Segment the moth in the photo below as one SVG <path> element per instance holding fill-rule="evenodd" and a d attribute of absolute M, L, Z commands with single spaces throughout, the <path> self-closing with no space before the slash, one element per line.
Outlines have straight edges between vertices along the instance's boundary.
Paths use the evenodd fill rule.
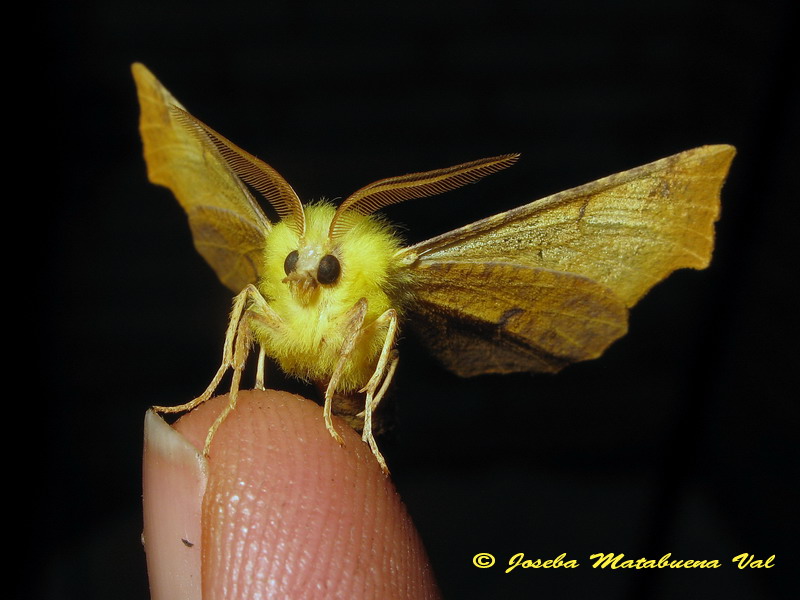
<path fill-rule="evenodd" d="M 392 227 L 375 212 L 396 203 L 453 190 L 513 165 L 519 155 L 513 154 L 472 161 L 446 168 L 382 179 L 358 189 L 336 207 L 326 202 L 303 204 L 292 188 L 274 169 L 192 116 L 141 63 L 132 66 L 141 108 L 140 129 L 150 182 L 170 188 L 187 215 L 195 246 L 235 296 L 223 347 L 223 361 L 206 390 L 192 401 L 175 407 L 155 407 L 159 412 L 186 412 L 210 398 L 229 369 L 233 371 L 228 404 L 210 429 L 204 446 L 207 455 L 214 433 L 235 406 L 247 355 L 255 344 L 259 349 L 255 387 L 263 390 L 265 357 L 273 359 L 289 374 L 318 383 L 324 390 L 323 417 L 328 432 L 341 443 L 331 416 L 337 413 L 359 430 L 384 471 L 387 467 L 374 438 L 373 416 L 394 375 L 399 356 L 395 346 L 401 326 L 411 326 L 446 367 L 464 378 L 486 373 L 557 372 L 568 364 L 599 357 L 610 344 L 626 333 L 628 311 L 648 290 L 678 268 L 704 269 L 710 261 L 721 188 L 736 150 L 730 145 L 712 145 L 696 148 L 541 199 L 406 247 Z M 279 218 L 270 221 L 249 189 L 260 193 Z"/>

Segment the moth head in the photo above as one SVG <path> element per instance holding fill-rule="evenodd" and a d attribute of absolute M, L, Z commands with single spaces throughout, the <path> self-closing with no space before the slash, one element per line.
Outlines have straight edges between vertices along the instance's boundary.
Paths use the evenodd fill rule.
<path fill-rule="evenodd" d="M 287 276 L 281 281 L 289 286 L 293 296 L 304 304 L 309 304 L 317 298 L 322 289 L 335 287 L 339 282 L 341 277 L 341 263 L 339 258 L 335 253 L 328 251 L 324 244 L 302 242 L 298 248 L 289 252 L 284 259 L 284 272 Z"/>

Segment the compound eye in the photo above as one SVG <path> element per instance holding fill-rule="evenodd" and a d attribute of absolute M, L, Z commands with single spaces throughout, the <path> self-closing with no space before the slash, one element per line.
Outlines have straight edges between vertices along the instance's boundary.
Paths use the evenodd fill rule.
<path fill-rule="evenodd" d="M 297 262 L 299 258 L 299 254 L 296 249 L 288 254 L 284 262 L 284 270 L 287 275 L 295 271 Z"/>
<path fill-rule="evenodd" d="M 335 283 L 339 278 L 341 270 L 339 261 L 335 256 L 328 254 L 321 259 L 318 267 L 317 276 L 317 280 L 320 284 L 327 285 Z"/>

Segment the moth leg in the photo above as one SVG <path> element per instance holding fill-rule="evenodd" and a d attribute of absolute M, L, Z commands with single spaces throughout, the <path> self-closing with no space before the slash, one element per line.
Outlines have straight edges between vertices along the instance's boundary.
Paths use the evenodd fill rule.
<path fill-rule="evenodd" d="M 343 445 L 344 441 L 335 429 L 332 422 L 332 406 L 333 396 L 343 371 L 360 335 L 367 310 L 367 300 L 363 297 L 347 312 L 345 325 L 347 332 L 340 356 L 325 390 L 325 399 L 323 409 L 323 416 L 327 430 L 336 441 Z"/>
<path fill-rule="evenodd" d="M 254 388 L 258 390 L 265 390 L 264 383 L 265 379 L 264 375 L 265 369 L 265 358 L 266 354 L 263 346 L 259 346 L 259 353 L 257 365 L 255 385 Z"/>
<path fill-rule="evenodd" d="M 204 446 L 203 455 L 208 457 L 211 443 L 216 432 L 228 416 L 236 407 L 242 375 L 252 342 L 252 334 L 248 317 L 249 310 L 240 321 L 237 329 L 236 340 L 231 365 L 233 372 L 229 394 L 229 401 L 209 429 Z"/>
<path fill-rule="evenodd" d="M 362 441 L 366 442 L 369 446 L 384 473 L 389 475 L 389 470 L 375 440 L 372 426 L 373 422 L 373 415 L 381 400 L 385 394 L 393 378 L 399 359 L 399 355 L 397 351 L 393 349 L 387 371 L 380 388 L 372 399 L 370 396 L 371 392 L 367 391 L 367 397 L 365 403 L 365 410 L 357 416 L 363 416 L 364 422 L 362 433 Z"/>
<path fill-rule="evenodd" d="M 387 370 L 386 375 L 380 388 L 376 393 L 371 404 L 371 410 L 374 412 L 388 389 L 394 376 L 399 360 L 399 354 L 397 350 L 393 350 L 390 357 L 390 361 Z"/>
<path fill-rule="evenodd" d="M 369 327 L 379 327 L 388 322 L 388 325 L 381 353 L 374 372 L 368 383 L 361 391 L 366 393 L 364 416 L 364 426 L 362 432 L 362 440 L 368 443 L 379 464 L 384 472 L 388 474 L 388 468 L 383 457 L 378 448 L 373 432 L 373 413 L 388 388 L 395 371 L 400 356 L 394 349 L 397 333 L 397 312 L 393 309 L 389 309 L 375 320 Z"/>
<path fill-rule="evenodd" d="M 248 285 L 234 298 L 233 305 L 223 347 L 223 358 L 222 363 L 211 382 L 204 392 L 192 401 L 179 406 L 167 407 L 156 406 L 152 408 L 158 412 L 171 413 L 188 411 L 208 400 L 216 390 L 227 369 L 232 368 L 233 372 L 228 405 L 217 418 L 208 433 L 204 448 L 204 454 L 207 455 L 216 430 L 235 407 L 237 400 L 242 374 L 253 339 L 251 325 L 251 320 L 257 320 L 271 327 L 280 327 L 281 323 L 279 316 L 271 309 L 264 298 L 253 285 Z M 261 381 L 263 386 L 263 375 Z"/>
<path fill-rule="evenodd" d="M 386 334 L 380 356 L 373 374 L 368 382 L 359 392 L 365 392 L 370 393 L 370 389 L 374 393 L 380 382 L 388 373 L 387 366 L 389 362 L 393 357 L 393 349 L 396 341 L 398 324 L 397 313 L 395 309 L 388 309 L 367 327 L 376 328 L 388 323 Z"/>
<path fill-rule="evenodd" d="M 257 320 L 266 325 L 275 328 L 280 327 L 280 318 L 269 306 L 266 301 L 252 285 L 253 289 L 250 296 L 250 304 L 240 320 L 236 333 L 230 366 L 233 370 L 228 403 L 218 416 L 210 428 L 204 446 L 204 455 L 208 457 L 213 436 L 228 416 L 236 407 L 242 376 L 253 340 L 252 320 Z M 257 372 L 257 383 L 261 384 L 263 390 L 263 366 L 264 348 L 260 347 L 259 358 L 260 376 Z"/>
<path fill-rule="evenodd" d="M 247 302 L 248 298 L 254 294 L 260 295 L 253 285 L 249 285 L 234 298 L 231 314 L 224 341 L 222 362 L 211 382 L 204 392 L 199 396 L 187 403 L 173 407 L 157 406 L 152 407 L 156 412 L 167 413 L 174 413 L 188 411 L 203 403 L 211 397 L 233 360 L 235 339 Z"/>

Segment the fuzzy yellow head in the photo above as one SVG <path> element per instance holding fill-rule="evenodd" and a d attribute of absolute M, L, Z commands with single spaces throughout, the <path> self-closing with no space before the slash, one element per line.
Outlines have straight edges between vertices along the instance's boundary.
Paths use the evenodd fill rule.
<path fill-rule="evenodd" d="M 402 310 L 403 300 L 400 291 L 407 276 L 394 256 L 401 247 L 400 240 L 389 226 L 374 216 L 353 215 L 347 229 L 333 240 L 329 233 L 336 210 L 332 204 L 320 203 L 304 206 L 305 235 L 299 235 L 291 220 L 278 222 L 268 236 L 264 250 L 264 267 L 257 288 L 282 322 L 278 327 L 262 325 L 256 318 L 253 323 L 254 339 L 286 372 L 308 380 L 327 382 L 339 361 L 354 306 L 363 299 L 367 302 L 362 329 L 337 386 L 340 391 L 349 392 L 364 386 L 372 374 L 385 337 L 385 325 L 372 325 L 388 309 Z"/>

